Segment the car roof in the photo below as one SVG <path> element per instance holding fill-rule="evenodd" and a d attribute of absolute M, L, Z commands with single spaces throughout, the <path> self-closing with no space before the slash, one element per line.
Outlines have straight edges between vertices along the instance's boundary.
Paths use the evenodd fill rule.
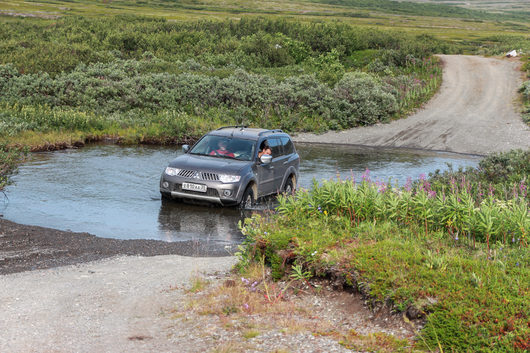
<path fill-rule="evenodd" d="M 230 137 L 238 137 L 240 138 L 256 140 L 262 137 L 268 136 L 273 134 L 275 135 L 280 134 L 284 136 L 289 136 L 281 130 L 277 129 L 273 130 L 257 128 L 251 128 L 244 126 L 230 126 L 228 127 L 222 127 L 216 130 L 210 132 L 209 135 L 221 136 Z"/>

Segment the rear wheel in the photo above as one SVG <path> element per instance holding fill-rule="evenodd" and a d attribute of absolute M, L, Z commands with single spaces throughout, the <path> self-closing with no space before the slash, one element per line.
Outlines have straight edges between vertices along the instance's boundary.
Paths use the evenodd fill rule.
<path fill-rule="evenodd" d="M 240 204 L 239 207 L 243 209 L 251 208 L 255 203 L 255 197 L 253 189 L 251 187 L 247 187 L 247 188 L 244 193 Z"/>

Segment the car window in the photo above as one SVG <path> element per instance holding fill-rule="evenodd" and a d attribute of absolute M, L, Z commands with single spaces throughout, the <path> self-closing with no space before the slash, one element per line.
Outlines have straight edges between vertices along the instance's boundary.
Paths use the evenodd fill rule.
<path fill-rule="evenodd" d="M 191 149 L 190 154 L 198 155 L 202 155 L 223 158 L 230 158 L 239 160 L 250 161 L 254 153 L 255 147 L 255 141 L 237 138 L 222 136 L 210 135 L 206 135 Z"/>
<path fill-rule="evenodd" d="M 294 147 L 292 142 L 290 138 L 288 137 L 281 137 L 282 147 L 283 145 L 283 150 L 284 154 L 292 154 L 294 151 Z"/>
<path fill-rule="evenodd" d="M 282 155 L 282 149 L 281 140 L 278 138 L 269 138 L 267 139 L 272 152 L 272 158 L 277 157 Z"/>

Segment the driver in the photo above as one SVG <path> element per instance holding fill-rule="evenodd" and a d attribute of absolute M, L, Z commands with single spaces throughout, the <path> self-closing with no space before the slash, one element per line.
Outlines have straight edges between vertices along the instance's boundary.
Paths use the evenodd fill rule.
<path fill-rule="evenodd" d="M 227 141 L 225 140 L 220 140 L 218 143 L 218 149 L 210 151 L 210 155 L 214 156 L 218 155 L 219 156 L 225 156 L 233 158 L 235 158 L 235 154 L 227 150 Z"/>

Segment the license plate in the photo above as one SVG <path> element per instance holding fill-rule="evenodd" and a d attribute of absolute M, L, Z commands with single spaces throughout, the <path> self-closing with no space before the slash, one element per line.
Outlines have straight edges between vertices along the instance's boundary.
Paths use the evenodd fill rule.
<path fill-rule="evenodd" d="M 185 190 L 196 191 L 201 192 L 205 192 L 207 191 L 207 187 L 208 186 L 204 185 L 189 183 L 183 183 L 182 185 L 182 189 Z"/>

